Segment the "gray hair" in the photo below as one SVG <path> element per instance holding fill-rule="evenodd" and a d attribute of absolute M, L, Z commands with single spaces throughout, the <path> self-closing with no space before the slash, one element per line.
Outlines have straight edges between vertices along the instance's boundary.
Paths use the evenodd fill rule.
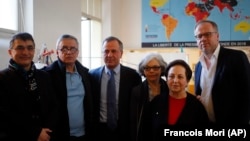
<path fill-rule="evenodd" d="M 64 39 L 72 39 L 76 41 L 77 45 L 78 46 L 79 46 L 79 42 L 78 42 L 77 38 L 72 35 L 66 34 L 64 34 L 60 36 L 57 40 L 56 45 L 56 49 L 58 49 L 60 42 Z"/>
<path fill-rule="evenodd" d="M 150 61 L 154 59 L 156 59 L 159 63 L 161 67 L 161 76 L 164 76 L 167 65 L 167 63 L 166 63 L 161 55 L 162 54 L 156 53 L 148 53 L 141 61 L 139 64 L 138 69 L 138 73 L 139 71 L 140 75 L 145 76 L 144 71 L 144 69 L 148 63 Z"/>

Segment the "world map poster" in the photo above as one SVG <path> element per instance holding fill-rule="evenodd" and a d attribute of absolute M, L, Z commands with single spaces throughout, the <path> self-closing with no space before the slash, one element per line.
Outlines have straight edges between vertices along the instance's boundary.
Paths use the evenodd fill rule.
<path fill-rule="evenodd" d="M 142 0 L 142 39 L 142 47 L 196 47 L 196 41 L 194 35 L 194 27 L 196 23 L 200 20 L 205 19 L 211 20 L 217 23 L 219 28 L 219 34 L 220 42 L 223 46 L 230 47 L 238 47 L 250 46 L 250 0 Z"/>

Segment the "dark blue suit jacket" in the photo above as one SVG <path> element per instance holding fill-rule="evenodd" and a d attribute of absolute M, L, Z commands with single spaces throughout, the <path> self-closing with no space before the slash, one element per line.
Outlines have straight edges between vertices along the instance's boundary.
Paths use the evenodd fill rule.
<path fill-rule="evenodd" d="M 120 76 L 119 92 L 118 111 L 118 132 L 120 139 L 124 140 L 128 139 L 129 133 L 129 110 L 131 93 L 133 88 L 134 87 L 140 84 L 142 81 L 141 77 L 135 70 L 125 66 L 121 65 Z M 94 120 L 97 125 L 99 123 L 100 111 L 100 101 L 101 85 L 101 81 L 102 73 L 104 69 L 104 66 L 98 68 L 90 70 L 91 82 L 93 87 L 93 91 L 94 111 Z"/>
<path fill-rule="evenodd" d="M 249 120 L 249 112 L 250 104 L 249 106 L 250 98 L 250 67 L 249 62 L 245 53 L 241 51 L 237 50 L 228 49 L 223 47 L 221 47 L 218 58 L 217 66 L 215 74 L 214 81 L 212 85 L 212 97 L 215 115 L 217 125 L 218 124 L 230 124 L 228 125 L 234 124 L 239 125 L 244 124 L 248 124 Z M 197 95 L 200 95 L 202 90 L 200 86 L 200 78 L 202 67 L 199 61 L 195 69 L 195 91 Z"/>

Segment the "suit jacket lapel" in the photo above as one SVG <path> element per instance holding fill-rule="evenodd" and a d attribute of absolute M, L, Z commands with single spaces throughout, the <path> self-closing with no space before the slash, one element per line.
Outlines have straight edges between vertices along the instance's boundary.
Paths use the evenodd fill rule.
<path fill-rule="evenodd" d="M 201 93 L 200 83 L 200 79 L 202 67 L 200 62 L 199 61 L 195 68 L 195 93 L 198 95 L 202 94 Z"/>
<path fill-rule="evenodd" d="M 226 60 L 223 59 L 225 59 L 224 54 L 224 48 L 222 47 L 221 46 L 220 51 L 218 56 L 216 70 L 213 82 L 212 91 L 213 94 L 214 86 L 214 85 L 218 85 L 216 84 L 214 83 L 216 82 L 220 82 L 219 79 L 221 78 L 220 74 L 222 73 L 224 66 L 225 65 L 223 65 Z"/>

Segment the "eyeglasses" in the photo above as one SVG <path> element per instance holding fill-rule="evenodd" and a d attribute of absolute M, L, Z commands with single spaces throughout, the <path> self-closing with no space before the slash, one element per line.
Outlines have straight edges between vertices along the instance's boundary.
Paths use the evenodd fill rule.
<path fill-rule="evenodd" d="M 17 48 L 12 48 L 13 50 L 18 51 L 24 51 L 26 49 L 29 51 L 34 51 L 35 49 L 35 47 L 33 46 L 26 46 L 28 47 L 20 46 L 15 47 Z"/>
<path fill-rule="evenodd" d="M 199 40 L 200 39 L 204 36 L 206 38 L 210 38 L 213 33 L 218 33 L 216 32 L 206 32 L 202 34 L 195 35 L 195 38 Z"/>
<path fill-rule="evenodd" d="M 150 71 L 152 68 L 153 71 L 157 71 L 162 67 L 160 66 L 151 66 L 153 67 L 146 66 L 148 67 L 144 67 L 145 72 L 146 71 Z"/>
<path fill-rule="evenodd" d="M 65 48 L 59 49 L 62 53 L 68 53 L 66 52 L 70 51 L 70 53 L 76 53 L 78 50 L 78 48 L 72 47 L 74 48 L 69 48 L 63 47 Z"/>

